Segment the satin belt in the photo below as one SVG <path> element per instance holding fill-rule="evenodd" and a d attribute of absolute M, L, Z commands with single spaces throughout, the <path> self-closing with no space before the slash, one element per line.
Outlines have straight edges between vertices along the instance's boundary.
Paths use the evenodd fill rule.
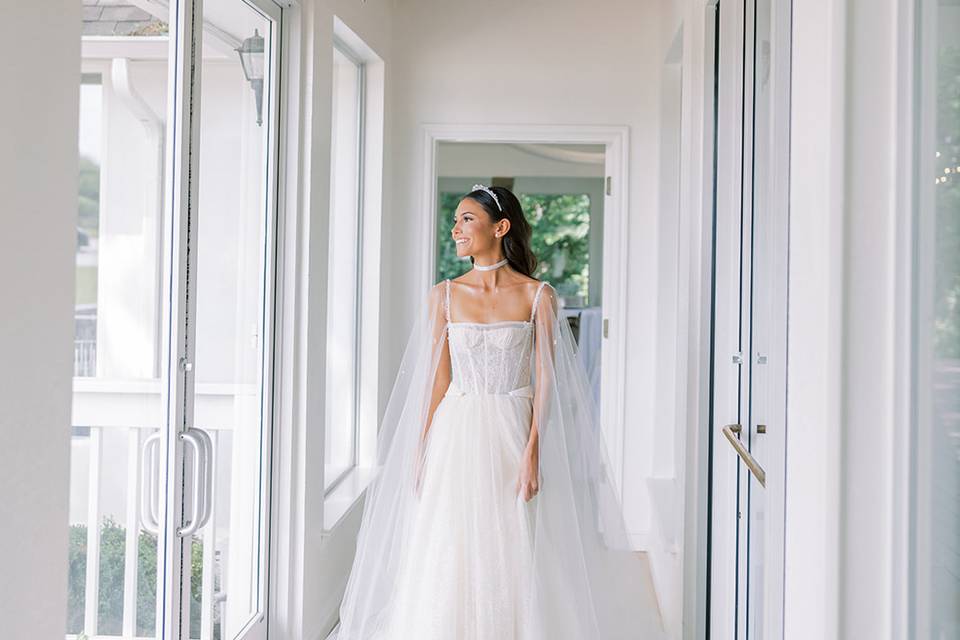
<path fill-rule="evenodd" d="M 502 395 L 533 398 L 534 393 L 534 389 L 533 385 L 527 385 L 507 392 L 487 393 L 478 393 L 468 392 L 463 390 L 451 382 L 444 396 L 482 395 Z"/>

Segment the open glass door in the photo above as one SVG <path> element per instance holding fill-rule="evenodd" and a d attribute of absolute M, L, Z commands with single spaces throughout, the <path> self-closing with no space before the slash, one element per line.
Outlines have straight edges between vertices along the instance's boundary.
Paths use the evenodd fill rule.
<path fill-rule="evenodd" d="M 714 215 L 714 271 L 710 497 L 709 622 L 711 638 L 778 638 L 782 629 L 783 595 L 783 537 L 786 412 L 786 320 L 788 191 L 787 186 L 789 91 L 789 3 L 772 0 L 722 1 L 718 32 L 717 194 Z"/>
<path fill-rule="evenodd" d="M 71 492 L 68 638 L 244 639 L 266 637 L 269 460 L 271 439 L 275 240 L 276 227 L 278 52 L 281 10 L 270 0 L 199 0 L 118 7 L 88 7 L 85 12 L 80 110 L 80 180 L 77 253 L 77 285 Z"/>
<path fill-rule="evenodd" d="M 186 609 L 190 612 L 190 638 L 225 640 L 266 638 L 268 489 L 271 416 L 274 257 L 276 214 L 277 71 L 280 11 L 271 1 L 203 0 L 199 94 L 199 162 L 196 209 L 192 210 L 191 244 L 196 254 L 195 270 L 189 276 L 188 296 L 196 301 L 192 326 L 195 347 L 190 426 L 185 432 L 188 453 L 199 455 L 198 524 L 191 530 L 194 576 Z"/>
<path fill-rule="evenodd" d="M 167 164 L 170 50 L 170 13 L 165 8 L 156 15 L 128 10 L 124 35 L 112 35 L 117 23 L 102 7 L 85 8 L 80 82 L 78 215 L 77 220 L 75 325 L 69 517 L 67 638 L 162 638 L 165 632 L 162 617 L 165 606 L 163 553 L 176 537 L 173 523 L 164 520 L 162 498 L 169 483 L 172 394 L 169 352 L 170 329 L 177 311 L 171 303 L 169 284 L 174 273 Z"/>

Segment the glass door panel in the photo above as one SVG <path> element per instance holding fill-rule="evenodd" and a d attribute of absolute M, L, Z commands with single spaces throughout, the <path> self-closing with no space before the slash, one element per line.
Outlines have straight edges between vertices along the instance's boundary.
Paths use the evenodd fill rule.
<path fill-rule="evenodd" d="M 190 593 L 190 638 L 221 639 L 264 637 L 267 575 L 268 460 L 271 425 L 272 312 L 275 214 L 276 119 L 276 46 L 279 12 L 268 3 L 261 7 L 239 0 L 204 0 L 203 9 L 202 57 L 199 97 L 200 104 L 196 266 L 188 294 L 196 298 L 193 416 L 187 433 L 197 438 L 190 450 L 200 462 L 200 526 L 192 535 L 192 559 L 197 568 Z"/>
<path fill-rule="evenodd" d="M 957 101 L 960 94 L 960 4 L 947 0 L 924 0 L 917 4 L 919 24 L 917 47 L 917 127 L 919 137 L 913 160 L 917 165 L 915 228 L 918 236 L 913 285 L 916 289 L 913 343 L 914 444 L 912 481 L 915 489 L 911 554 L 912 577 L 910 612 L 911 637 L 926 640 L 941 640 L 960 637 L 960 106 Z"/>
<path fill-rule="evenodd" d="M 128 8 L 125 22 L 118 22 L 115 8 L 84 6 L 79 126 L 79 184 L 77 226 L 74 366 L 70 482 L 68 604 L 66 637 L 162 638 L 163 581 L 157 570 L 164 564 L 158 553 L 167 543 L 160 502 L 167 479 L 166 447 L 161 445 L 169 431 L 167 341 L 171 312 L 167 283 L 171 276 L 168 200 L 164 197 L 166 124 L 168 106 L 169 16 Z M 103 46 L 104 36 L 110 36 L 110 46 Z"/>

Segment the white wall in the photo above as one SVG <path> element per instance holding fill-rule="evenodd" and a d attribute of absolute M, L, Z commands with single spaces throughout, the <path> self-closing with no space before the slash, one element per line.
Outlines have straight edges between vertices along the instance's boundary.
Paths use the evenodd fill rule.
<path fill-rule="evenodd" d="M 393 3 L 389 0 L 324 0 L 296 4 L 288 13 L 287 31 L 295 51 L 299 46 L 300 56 L 290 62 L 290 98 L 287 112 L 292 116 L 290 148 L 286 149 L 286 171 L 296 182 L 284 197 L 289 205 L 287 225 L 291 231 L 292 250 L 284 256 L 297 288 L 294 313 L 282 320 L 288 341 L 280 347 L 291 369 L 280 405 L 281 419 L 287 430 L 279 436 L 275 463 L 282 477 L 273 490 L 275 518 L 291 527 L 278 529 L 275 581 L 272 596 L 276 605 L 271 634 L 291 640 L 324 638 L 337 621 L 339 604 L 351 564 L 361 511 L 357 508 L 344 517 L 333 532 L 324 532 L 324 403 L 326 348 L 328 229 L 334 15 L 338 17 L 384 61 L 386 70 L 385 138 L 389 140 L 392 124 L 390 88 L 395 81 L 389 70 L 394 64 L 392 52 Z M 393 208 L 390 193 L 390 167 L 387 161 L 383 167 L 383 217 L 388 219 Z M 380 389 L 383 406 L 391 388 Z M 380 342 L 390 344 L 391 335 L 385 331 Z M 371 178 L 378 185 L 382 177 L 373 171 Z"/>
<path fill-rule="evenodd" d="M 896 421 L 898 399 L 896 354 L 898 309 L 909 303 L 898 299 L 897 271 L 907 267 L 898 254 L 897 157 L 909 163 L 908 155 L 898 150 L 897 24 L 902 4 L 892 2 L 852 3 L 794 4 L 794 36 L 791 173 L 789 364 L 785 573 L 785 638 L 903 637 L 893 624 L 904 599 L 896 595 L 906 585 L 895 577 L 897 566 L 906 561 L 895 545 L 895 534 L 903 524 L 893 517 L 896 496 L 894 448 L 904 424 Z"/>
<path fill-rule="evenodd" d="M 839 501 L 840 387 L 842 291 L 841 287 L 843 226 L 841 137 L 837 133 L 842 125 L 843 39 L 842 11 L 834 4 L 795 6 L 794 25 L 791 172 L 791 243 L 790 296 L 789 373 L 785 571 L 785 638 L 837 638 L 838 597 L 836 555 L 839 542 Z M 818 349 L 803 348 L 816 343 Z"/>
<path fill-rule="evenodd" d="M 4 141 L 0 148 L 0 219 L 4 239 L 0 259 L 0 296 L 3 311 L 0 315 L 0 407 L 0 548 L 3 554 L 0 576 L 0 619 L 5 637 L 53 640 L 62 638 L 66 627 L 67 534 L 74 288 L 77 200 L 77 152 L 80 58 L 80 2 L 22 3 L 0 23 L 0 58 L 7 89 L 0 103 L 0 120 Z"/>
<path fill-rule="evenodd" d="M 624 499 L 630 532 L 645 542 L 651 526 L 646 484 L 656 454 L 650 446 L 654 423 L 657 270 L 657 81 L 660 40 L 657 4 L 619 0 L 598 5 L 571 0 L 516 2 L 492 0 L 483 4 L 413 0 L 403 3 L 395 18 L 394 114 L 395 120 L 392 154 L 387 162 L 394 165 L 394 212 L 384 223 L 384 304 L 391 316 L 408 320 L 396 323 L 391 352 L 385 352 L 384 386 L 399 361 L 415 303 L 425 296 L 413 279 L 424 243 L 432 240 L 432 230 L 420 228 L 418 213 L 423 204 L 421 167 L 420 126 L 426 123 L 569 124 L 629 125 L 629 263 L 623 266 L 627 276 L 627 344 L 625 457 L 626 461 Z"/>

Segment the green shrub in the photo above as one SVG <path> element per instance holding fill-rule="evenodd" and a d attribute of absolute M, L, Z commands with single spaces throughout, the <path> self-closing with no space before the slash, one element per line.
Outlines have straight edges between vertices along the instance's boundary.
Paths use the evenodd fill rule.
<path fill-rule="evenodd" d="M 98 619 L 98 630 L 100 635 L 120 635 L 122 631 L 125 548 L 126 529 L 111 518 L 106 516 L 101 523 Z M 156 636 L 157 535 L 141 530 L 138 543 L 137 617 L 136 632 L 139 636 Z M 87 559 L 87 526 L 80 524 L 70 526 L 69 538 L 68 603 L 66 634 L 83 634 L 84 612 L 86 598 L 85 587 Z M 200 637 L 202 583 L 203 543 L 194 537 L 191 550 L 191 637 Z M 220 637 L 219 606 L 214 611 L 214 638 Z"/>

